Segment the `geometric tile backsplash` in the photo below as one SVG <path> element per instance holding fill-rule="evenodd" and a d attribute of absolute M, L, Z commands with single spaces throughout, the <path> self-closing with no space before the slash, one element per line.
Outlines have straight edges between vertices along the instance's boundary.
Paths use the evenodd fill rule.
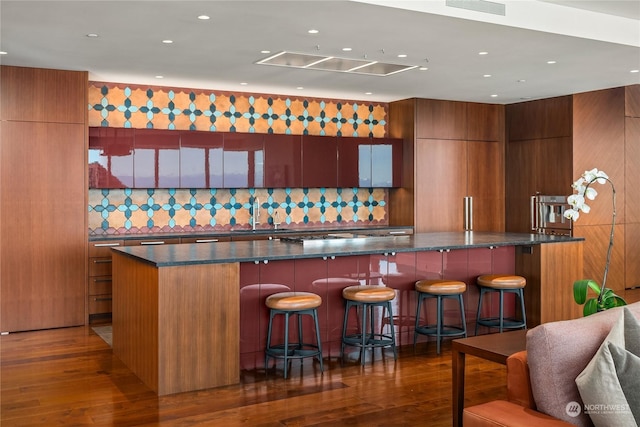
<path fill-rule="evenodd" d="M 260 220 L 256 228 L 273 229 L 273 222 L 280 222 L 279 228 L 297 228 L 342 227 L 371 224 L 388 225 L 386 200 L 387 189 L 343 188 L 305 188 L 261 189 L 89 189 L 89 235 L 100 235 L 208 231 L 224 231 L 234 229 L 250 229 L 251 206 L 254 197 L 258 199 L 260 207 Z"/>
<path fill-rule="evenodd" d="M 89 189 L 89 235 L 102 235 L 227 230 L 252 227 L 249 222 L 253 197 L 258 197 L 260 204 L 260 224 L 255 228 L 272 228 L 274 217 L 281 227 L 302 228 L 365 226 L 371 224 L 388 225 L 387 204 L 388 190 L 383 188 L 330 188 L 164 189 Z M 245 132 L 306 135 L 386 137 L 388 104 L 292 97 L 275 95 L 261 95 L 181 88 L 153 87 L 115 83 L 89 82 L 88 122 L 91 127 L 142 128 L 222 132 Z"/>

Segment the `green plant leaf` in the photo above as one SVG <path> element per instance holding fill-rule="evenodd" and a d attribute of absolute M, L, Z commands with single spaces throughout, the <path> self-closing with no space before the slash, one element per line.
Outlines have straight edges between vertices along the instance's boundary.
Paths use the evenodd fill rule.
<path fill-rule="evenodd" d="M 586 300 L 588 285 L 588 280 L 579 280 L 574 282 L 573 289 L 574 299 L 577 304 L 584 304 Z"/>
<path fill-rule="evenodd" d="M 586 300 L 589 287 L 598 295 L 600 294 L 600 287 L 597 282 L 591 279 L 583 279 L 574 282 L 573 289 L 575 302 L 579 304 L 584 304 Z"/>
<path fill-rule="evenodd" d="M 597 298 L 593 298 L 586 301 L 583 311 L 584 316 L 587 316 L 596 313 L 598 310 Z"/>

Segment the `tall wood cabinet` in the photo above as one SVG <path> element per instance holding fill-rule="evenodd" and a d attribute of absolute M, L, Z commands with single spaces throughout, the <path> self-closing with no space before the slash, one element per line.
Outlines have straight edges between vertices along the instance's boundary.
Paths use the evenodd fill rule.
<path fill-rule="evenodd" d="M 616 186 L 616 223 L 612 258 L 607 281 L 608 286 L 631 301 L 640 299 L 640 293 L 632 289 L 640 285 L 640 260 L 637 255 L 640 238 L 640 191 L 638 187 L 640 164 L 640 85 L 635 85 L 509 105 L 506 110 L 507 134 L 507 157 L 506 202 L 509 207 L 506 223 L 506 231 L 523 232 L 530 231 L 529 196 L 536 193 L 568 195 L 573 192 L 571 185 L 585 170 L 597 168 L 606 172 Z M 582 215 L 574 225 L 574 236 L 585 237 L 583 259 L 583 277 L 602 281 L 611 226 L 612 210 L 612 191 L 610 186 L 596 184 L 594 188 L 598 191 L 598 197 L 589 203 L 591 210 L 588 215 Z"/>
<path fill-rule="evenodd" d="M 87 182 L 86 169 L 87 157 L 86 130 L 88 76 L 86 72 L 78 72 L 2 66 L 0 70 L 1 91 L 0 104 L 1 141 L 0 150 L 0 260 L 1 295 L 0 331 L 23 331 L 85 324 L 87 235 L 86 211 L 87 207 Z"/>
<path fill-rule="evenodd" d="M 393 207 L 390 213 L 390 225 L 414 225 L 416 232 L 477 230 L 475 231 L 502 231 L 504 227 L 504 107 L 499 105 L 423 99 L 410 99 L 391 103 L 389 107 L 389 132 L 391 137 L 404 139 L 403 187 L 390 190 L 390 203 Z"/>

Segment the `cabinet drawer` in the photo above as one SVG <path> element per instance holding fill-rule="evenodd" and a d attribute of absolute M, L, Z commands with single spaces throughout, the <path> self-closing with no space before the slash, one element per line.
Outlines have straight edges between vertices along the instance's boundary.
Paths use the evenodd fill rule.
<path fill-rule="evenodd" d="M 181 243 L 208 243 L 227 242 L 231 241 L 231 237 L 184 237 L 186 238 L 181 238 Z"/>
<path fill-rule="evenodd" d="M 88 267 L 89 271 L 89 277 L 102 276 L 110 276 L 112 273 L 112 261 L 111 257 L 105 257 L 101 258 L 90 258 Z"/>
<path fill-rule="evenodd" d="M 111 257 L 111 248 L 113 247 L 124 246 L 124 240 L 114 240 L 112 241 L 89 242 L 89 257 Z"/>
<path fill-rule="evenodd" d="M 111 294 L 112 290 L 112 276 L 102 276 L 100 277 L 90 277 L 89 280 L 88 290 L 90 296 L 102 295 L 107 294 Z"/>
<path fill-rule="evenodd" d="M 97 314 L 112 313 L 112 298 L 110 294 L 105 295 L 98 295 L 89 297 L 89 315 Z"/>
<path fill-rule="evenodd" d="M 180 238 L 166 238 L 158 237 L 156 238 L 152 238 L 129 240 L 125 241 L 125 246 L 153 245 L 172 244 L 180 244 Z"/>

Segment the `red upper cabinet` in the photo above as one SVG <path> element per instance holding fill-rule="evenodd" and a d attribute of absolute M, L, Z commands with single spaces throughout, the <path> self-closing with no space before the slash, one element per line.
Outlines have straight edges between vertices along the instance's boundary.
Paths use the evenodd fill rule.
<path fill-rule="evenodd" d="M 386 138 L 338 138 L 338 187 L 359 187 L 363 188 L 380 187 L 397 187 L 401 185 L 402 145 L 402 140 Z"/>
<path fill-rule="evenodd" d="M 178 188 L 180 184 L 180 132 L 171 130 L 145 129 L 135 129 L 134 154 L 134 187 L 139 188 Z"/>
<path fill-rule="evenodd" d="M 302 148 L 301 135 L 264 134 L 264 186 L 270 188 L 277 188 L 298 187 L 302 187 Z"/>
<path fill-rule="evenodd" d="M 302 187 L 338 187 L 337 154 L 338 137 L 316 136 L 302 135 Z"/>
<path fill-rule="evenodd" d="M 190 132 L 181 132 L 180 139 L 180 188 L 223 188 L 223 146 L 224 134 L 213 132 L 192 131 Z"/>
<path fill-rule="evenodd" d="M 345 187 L 370 187 L 369 183 L 371 175 L 370 147 L 371 143 L 371 138 L 344 137 L 338 137 L 338 186 Z M 366 185 L 362 184 L 366 181 Z"/>
<path fill-rule="evenodd" d="M 224 164 L 223 177 L 223 184 L 224 188 L 243 188 L 264 187 L 264 135 L 253 133 L 224 133 L 224 143 L 223 160 Z"/>
<path fill-rule="evenodd" d="M 89 131 L 89 188 L 124 188 L 133 186 L 133 155 L 134 129 L 122 128 L 92 127 Z"/>

